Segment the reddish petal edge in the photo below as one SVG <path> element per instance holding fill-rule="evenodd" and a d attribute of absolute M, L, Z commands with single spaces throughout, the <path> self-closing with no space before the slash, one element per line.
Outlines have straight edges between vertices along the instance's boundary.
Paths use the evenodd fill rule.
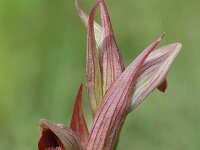
<path fill-rule="evenodd" d="M 164 93 L 166 91 L 167 87 L 168 83 L 167 85 L 167 80 L 166 79 L 157 87 L 158 89 L 158 90 Z"/>
<path fill-rule="evenodd" d="M 95 41 L 94 36 L 94 25 L 93 27 L 94 22 L 94 18 L 95 12 L 98 6 L 97 4 L 96 4 L 90 14 L 88 23 L 87 42 L 87 47 L 86 66 L 86 81 L 87 93 L 89 97 L 91 107 L 92 111 L 93 117 L 95 117 L 97 111 L 100 103 L 102 100 L 102 82 L 101 77 L 100 66 L 98 56 L 96 49 Z"/>
<path fill-rule="evenodd" d="M 81 140 L 83 146 L 85 147 L 87 143 L 89 133 L 88 130 L 84 116 L 82 109 L 82 94 L 83 84 L 81 84 L 81 85 L 78 92 L 74 106 L 73 111 L 70 127 L 79 137 Z"/>
<path fill-rule="evenodd" d="M 115 39 L 111 23 L 110 19 L 104 0 L 100 0 L 100 9 L 102 28 L 102 44 L 100 48 L 100 62 L 102 74 L 103 86 L 103 96 L 107 90 L 110 86 L 122 73 L 125 69 L 124 65 L 123 60 L 116 42 Z"/>

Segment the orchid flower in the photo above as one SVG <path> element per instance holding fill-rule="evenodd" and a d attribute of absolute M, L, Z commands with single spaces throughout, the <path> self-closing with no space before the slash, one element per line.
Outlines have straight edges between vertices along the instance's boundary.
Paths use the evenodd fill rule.
<path fill-rule="evenodd" d="M 155 50 L 163 38 L 164 35 L 153 42 L 138 55 L 127 68 L 125 68 L 121 54 L 115 40 L 110 19 L 104 0 L 97 0 L 89 16 L 82 10 L 79 4 L 79 0 L 75 0 L 75 4 L 80 17 L 87 29 L 87 44 L 86 67 L 86 88 L 94 121 L 89 132 L 83 115 L 82 106 L 82 84 L 78 92 L 74 106 L 70 128 L 68 128 L 64 125 L 60 124 L 56 124 L 44 119 L 40 120 L 40 125 L 42 132 L 38 145 L 39 150 L 83 150 L 81 149 L 90 150 L 114 150 L 118 140 L 120 132 L 128 114 L 133 110 L 153 91 L 157 88 L 164 93 L 167 87 L 166 76 L 173 61 L 179 52 L 182 46 L 180 43 L 173 43 Z M 100 25 L 94 21 L 95 15 L 98 8 L 100 8 L 101 21 L 101 25 Z"/>
<path fill-rule="evenodd" d="M 41 150 L 84 150 L 85 145 L 87 144 L 88 134 L 88 130 L 83 113 L 82 108 L 82 85 L 81 85 L 78 92 L 74 106 L 71 122 L 70 128 L 69 128 L 62 124 L 56 124 L 45 119 L 41 119 L 40 122 L 40 126 L 42 130 L 42 134 L 38 143 L 38 149 Z"/>

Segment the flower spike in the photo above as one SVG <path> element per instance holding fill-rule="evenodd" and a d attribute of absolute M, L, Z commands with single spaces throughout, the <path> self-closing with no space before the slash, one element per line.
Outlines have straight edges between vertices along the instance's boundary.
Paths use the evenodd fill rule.
<path fill-rule="evenodd" d="M 61 124 L 56 124 L 44 119 L 40 120 L 40 126 L 42 130 L 42 134 L 38 143 L 38 150 L 111 150 L 115 149 L 119 136 L 122 127 L 128 114 L 134 109 L 153 91 L 157 88 L 162 92 L 166 92 L 167 84 L 166 76 L 172 63 L 179 52 L 182 46 L 180 43 L 173 43 L 153 51 L 161 41 L 165 34 L 151 44 L 125 69 L 122 57 L 117 46 L 114 35 L 110 19 L 104 0 L 97 0 L 89 16 L 82 10 L 79 4 L 79 0 L 75 0 L 76 8 L 81 19 L 87 28 L 87 43 L 86 66 L 86 86 L 92 112 L 94 119 L 90 132 L 88 132 L 87 124 L 86 124 L 82 109 L 82 91 L 83 85 L 80 86 L 74 105 L 70 128 L 68 128 Z M 100 8 L 101 26 L 95 22 L 94 18 L 98 7 Z"/>

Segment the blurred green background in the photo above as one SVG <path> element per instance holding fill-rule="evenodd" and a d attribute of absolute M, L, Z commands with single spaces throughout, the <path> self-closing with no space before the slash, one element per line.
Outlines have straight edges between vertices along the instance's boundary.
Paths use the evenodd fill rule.
<path fill-rule="evenodd" d="M 38 124 L 40 118 L 47 118 L 55 122 L 61 122 L 69 125 L 75 96 L 81 82 L 85 82 L 85 62 L 86 40 L 86 31 L 77 14 L 75 9 L 73 0 L 0 0 L 0 150 L 36 150 L 40 132 Z M 183 49 L 175 61 L 170 71 L 168 78 L 169 87 L 165 94 L 156 91 L 148 97 L 144 103 L 129 115 L 122 131 L 118 149 L 133 150 L 200 150 L 200 79 L 200 50 L 199 46 L 200 34 L 200 0 L 167 0 L 163 1 L 159 0 L 106 0 L 107 5 L 111 18 L 116 38 L 126 64 L 127 65 L 150 43 L 165 32 L 167 35 L 161 45 L 178 41 L 183 44 Z M 82 0 L 81 4 L 86 12 L 90 11 L 95 0 Z M 87 116 L 87 121 L 91 123 L 91 118 L 86 95 L 84 93 L 84 110 Z"/>

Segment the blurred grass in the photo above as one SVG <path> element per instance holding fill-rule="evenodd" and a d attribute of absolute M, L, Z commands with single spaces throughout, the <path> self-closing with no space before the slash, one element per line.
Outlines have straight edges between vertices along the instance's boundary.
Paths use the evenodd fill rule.
<path fill-rule="evenodd" d="M 33 150 L 37 149 L 37 142 L 40 134 L 38 124 L 39 118 L 47 118 L 53 121 L 67 123 L 69 126 L 74 99 L 79 86 L 85 79 L 85 63 L 86 31 L 79 18 L 74 7 L 74 0 L 61 0 L 57 1 L 51 0 L 0 0 L 0 149 L 5 150 Z M 137 109 L 129 115 L 123 129 L 119 143 L 118 149 L 123 149 L 130 150 L 134 149 L 141 150 L 152 150 L 156 149 L 163 150 L 198 150 L 200 146 L 200 121 L 199 117 L 200 111 L 200 97 L 199 88 L 200 82 L 199 78 L 200 74 L 199 66 L 200 62 L 199 56 L 200 22 L 200 1 L 196 0 L 165 0 L 167 1 L 153 0 L 149 1 L 143 0 L 124 1 L 116 0 L 106 0 L 117 40 L 126 64 L 127 65 L 132 61 L 134 57 L 150 43 L 165 32 L 168 33 L 163 44 L 179 41 L 184 45 L 182 51 L 171 68 L 168 78 L 169 87 L 166 93 L 162 94 L 156 91 Z M 82 4 L 86 10 L 90 10 L 95 0 L 84 0 Z M 90 116 L 90 112 L 87 106 L 88 105 L 86 96 L 84 94 L 84 108 L 87 116 Z"/>

